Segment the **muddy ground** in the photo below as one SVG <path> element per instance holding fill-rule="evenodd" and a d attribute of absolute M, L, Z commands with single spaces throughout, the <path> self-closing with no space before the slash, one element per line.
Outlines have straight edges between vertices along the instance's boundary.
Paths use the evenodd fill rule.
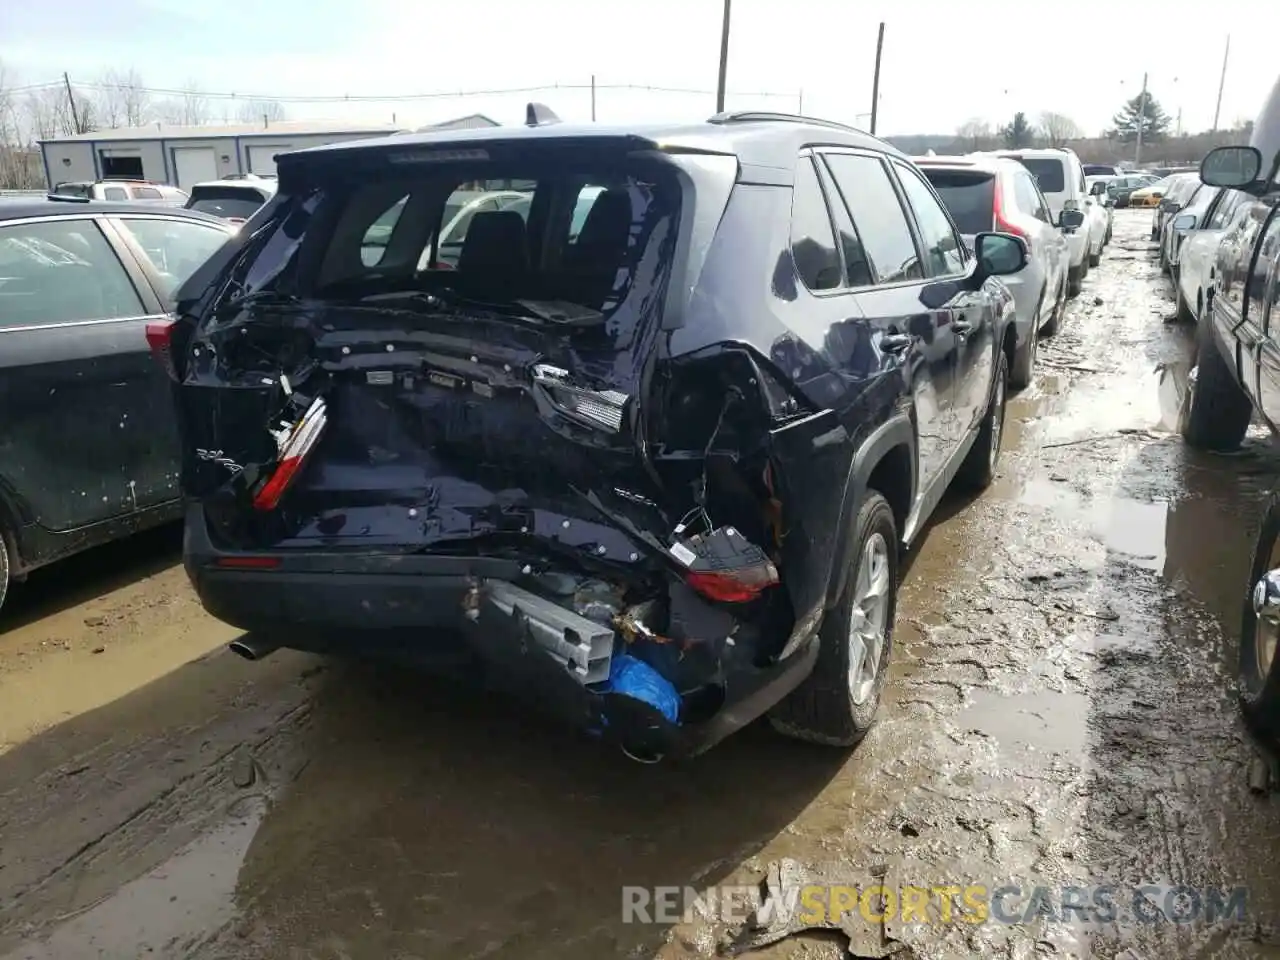
<path fill-rule="evenodd" d="M 892 677 L 878 727 L 852 755 L 794 744 L 757 725 L 687 766 L 639 766 L 508 704 L 405 673 L 281 652 L 253 665 L 223 651 L 235 632 L 202 614 L 177 563 L 178 532 L 161 530 L 48 569 L 13 591 L 0 638 L 0 960 L 163 957 L 226 958 L 701 958 L 753 941 L 758 957 L 920 956 L 1280 957 L 1280 804 L 1247 787 L 1254 747 L 1236 716 L 1233 661 L 1240 603 L 1259 505 L 1280 463 L 1260 431 L 1234 457 L 1195 455 L 1173 432 L 1190 346 L 1147 242 L 1149 213 L 1119 211 L 1113 241 L 1054 339 L 1042 343 L 1037 383 L 1011 403 L 999 482 L 979 500 L 949 499 L 909 560 L 899 609 Z M 754 884 L 780 863 L 784 872 L 841 884 L 1020 885 L 1005 911 L 1029 922 L 859 924 L 856 908 L 837 930 L 740 929 L 696 915 L 681 923 L 623 924 L 622 886 Z M 1148 904 L 1193 914 L 1194 893 L 1166 903 L 1164 887 L 1248 888 L 1243 922 L 1149 922 L 1129 909 L 1129 886 L 1148 884 Z M 1119 888 L 1117 917 L 1062 918 L 1062 885 Z M 1023 916 L 1035 885 L 1049 890 L 1047 903 Z"/>

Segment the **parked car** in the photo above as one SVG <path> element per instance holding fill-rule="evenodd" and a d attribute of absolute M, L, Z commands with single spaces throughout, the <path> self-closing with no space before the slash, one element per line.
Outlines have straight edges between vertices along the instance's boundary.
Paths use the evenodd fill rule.
<path fill-rule="evenodd" d="M 69 198 L 95 201 L 151 203 L 182 207 L 188 199 L 187 193 L 170 185 L 142 180 L 104 179 L 96 181 L 67 181 L 56 184 L 49 196 L 56 198 Z"/>
<path fill-rule="evenodd" d="M 1086 215 L 1086 226 L 1067 230 L 1068 247 L 1070 252 L 1068 282 L 1068 295 L 1073 297 L 1079 294 L 1082 282 L 1092 264 L 1096 264 L 1101 252 L 1105 230 L 1091 214 L 1086 203 L 1088 196 L 1083 169 L 1075 153 L 1064 148 L 999 151 L 995 154 L 1017 160 L 1033 174 L 1049 206 L 1052 220 L 1056 224 L 1064 210 L 1078 210 Z"/>
<path fill-rule="evenodd" d="M 1172 195 L 1166 198 L 1159 210 L 1164 218 L 1161 225 L 1159 259 L 1162 271 L 1171 274 L 1177 288 L 1177 272 L 1181 247 L 1189 230 L 1202 220 L 1220 192 L 1219 188 L 1201 183 L 1197 175 L 1189 189 L 1185 190 L 1185 199 L 1175 199 Z"/>
<path fill-rule="evenodd" d="M 1087 178 L 1091 177 L 1106 176 L 1114 177 L 1120 175 L 1121 171 L 1118 167 L 1113 165 L 1085 163 L 1082 167 Z"/>
<path fill-rule="evenodd" d="M 170 310 L 173 291 L 229 236 L 230 227 L 207 216 L 152 204 L 70 203 L 41 200 L 0 200 L 0 407 L 9 413 L 0 423 L 0 600 L 2 604 L 11 581 L 62 557 L 180 515 L 178 492 L 179 447 L 166 381 L 150 359 L 143 333 L 145 324 Z"/>
<path fill-rule="evenodd" d="M 1105 219 L 1104 246 L 1111 242 L 1113 230 L 1113 211 L 1116 203 L 1107 192 L 1108 183 L 1116 178 L 1103 175 L 1101 176 L 1086 177 L 1086 187 L 1091 201 L 1099 206 Z"/>
<path fill-rule="evenodd" d="M 1028 386 L 1032 380 L 1039 334 L 1051 335 L 1058 329 L 1067 298 L 1068 249 L 1064 229 L 1080 229 L 1085 219 L 1080 211 L 1065 210 L 1056 225 L 1034 177 L 1023 165 L 1009 159 L 978 156 L 968 157 L 938 157 L 914 158 L 943 201 L 968 245 L 972 246 L 977 234 L 994 231 L 1022 237 L 1029 250 L 1028 264 L 1022 271 L 1002 278 L 1015 298 L 1017 342 L 1010 366 L 1010 385 L 1017 389 Z"/>
<path fill-rule="evenodd" d="M 1183 437 L 1194 446 L 1215 450 L 1229 450 L 1239 446 L 1255 409 L 1273 431 L 1280 427 L 1280 338 L 1268 319 L 1275 297 L 1275 268 L 1280 259 L 1280 219 L 1276 218 L 1278 193 L 1274 180 L 1274 164 L 1264 165 L 1261 152 L 1251 146 L 1215 147 L 1203 161 L 1201 177 L 1207 185 L 1245 194 L 1249 198 L 1237 205 L 1216 252 L 1212 296 L 1208 298 L 1203 319 L 1198 325 L 1197 365 L 1189 382 L 1182 426 Z"/>
<path fill-rule="evenodd" d="M 1179 173 L 1169 176 L 1169 184 L 1152 215 L 1151 239 L 1163 247 L 1164 239 L 1164 229 L 1173 212 L 1180 208 L 1201 185 L 1198 174 Z"/>
<path fill-rule="evenodd" d="M 236 647 L 252 659 L 280 646 L 437 662 L 449 656 L 479 657 L 487 673 L 643 758 L 701 750 L 766 711 L 785 733 L 828 745 L 853 745 L 871 726 L 890 657 L 900 544 L 913 542 L 952 479 L 981 488 L 993 480 L 1002 432 L 1008 363 L 1013 353 L 1012 299 L 1001 280 L 1027 266 L 1021 238 L 983 231 L 971 255 L 929 181 L 894 147 L 845 126 L 778 114 L 735 113 L 692 127 L 543 126 L 408 134 L 293 152 L 277 159 L 281 190 L 261 213 L 252 239 L 240 233 L 186 284 L 174 319 L 152 325 L 149 338 L 173 379 L 183 437 L 183 488 L 189 498 L 183 559 L 198 596 L 210 613 L 249 632 Z M 531 183 L 529 211 L 487 210 L 471 217 L 455 269 L 417 268 L 445 225 L 445 200 L 462 184 L 493 185 L 514 175 Z M 380 263 L 363 265 L 363 234 L 405 196 Z M 596 194 L 574 240 L 569 229 L 584 190 Z"/>
<path fill-rule="evenodd" d="M 1175 225 L 1181 220 L 1185 237 L 1177 253 L 1176 287 L 1179 317 L 1186 321 L 1202 322 L 1206 316 L 1207 303 L 1212 299 L 1218 251 L 1222 238 L 1240 205 L 1252 201 L 1250 195 L 1239 190 L 1222 189 L 1205 185 L 1205 189 L 1216 190 L 1216 194 L 1202 214 L 1184 210 L 1175 219 Z"/>
<path fill-rule="evenodd" d="M 1116 178 L 1108 183 L 1107 188 L 1108 195 L 1114 202 L 1116 208 L 1127 208 L 1130 204 L 1130 198 L 1133 192 L 1144 189 L 1157 182 L 1160 178 L 1144 173 L 1127 173 Z"/>
<path fill-rule="evenodd" d="M 277 189 L 276 178 L 266 178 L 253 175 L 242 175 L 194 184 L 185 208 L 221 218 L 233 224 L 243 224 L 274 195 Z"/>
<path fill-rule="evenodd" d="M 1169 189 L 1172 185 L 1172 176 L 1166 176 L 1138 189 L 1134 190 L 1128 195 L 1128 206 L 1144 208 L 1157 207 Z"/>

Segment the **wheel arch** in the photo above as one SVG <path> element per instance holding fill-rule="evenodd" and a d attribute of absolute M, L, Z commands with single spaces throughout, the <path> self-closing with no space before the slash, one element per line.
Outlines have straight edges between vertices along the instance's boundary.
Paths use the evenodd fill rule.
<path fill-rule="evenodd" d="M 870 489 L 884 496 L 893 512 L 899 544 L 915 501 L 918 477 L 915 427 L 907 412 L 898 412 L 871 432 L 855 452 L 845 489 L 826 597 L 825 608 L 829 608 L 843 592 L 848 571 L 846 560 L 849 553 L 852 522 Z"/>

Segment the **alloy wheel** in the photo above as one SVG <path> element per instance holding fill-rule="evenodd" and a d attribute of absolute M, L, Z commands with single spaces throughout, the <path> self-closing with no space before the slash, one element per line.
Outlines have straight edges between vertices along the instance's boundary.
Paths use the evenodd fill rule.
<path fill-rule="evenodd" d="M 890 590 L 888 545 L 881 533 L 874 533 L 864 546 L 854 588 L 855 592 L 851 615 L 849 643 L 849 685 L 851 699 L 856 706 L 866 702 L 875 688 L 886 637 Z"/>

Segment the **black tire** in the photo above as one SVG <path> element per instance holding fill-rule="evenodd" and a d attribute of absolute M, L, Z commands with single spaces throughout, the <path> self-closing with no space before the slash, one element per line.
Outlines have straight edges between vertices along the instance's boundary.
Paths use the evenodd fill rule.
<path fill-rule="evenodd" d="M 1039 337 L 1040 317 L 1039 307 L 1023 346 L 1016 349 L 1012 366 L 1009 373 L 1009 387 L 1016 390 L 1024 389 L 1030 385 L 1034 378 L 1034 367 Z"/>
<path fill-rule="evenodd" d="M 1097 253 L 1090 252 L 1087 257 L 1088 261 L 1090 267 L 1096 267 L 1100 264 L 1101 258 L 1101 245 Z"/>
<path fill-rule="evenodd" d="M 1236 382 L 1233 373 L 1212 340 L 1210 330 L 1213 319 L 1209 315 L 1199 326 L 1196 350 L 1197 365 L 1189 377 L 1180 420 L 1181 433 L 1188 444 L 1196 448 L 1220 452 L 1234 450 L 1240 445 L 1251 419 L 1252 409 L 1248 397 Z"/>
<path fill-rule="evenodd" d="M 1244 600 L 1239 646 L 1238 671 L 1239 696 L 1243 713 L 1255 730 L 1273 739 L 1280 735 L 1280 658 L 1272 653 L 1269 665 L 1265 667 L 1259 655 L 1259 640 L 1280 630 L 1280 626 L 1265 622 L 1260 624 L 1255 609 L 1254 586 L 1275 564 L 1273 553 L 1280 537 L 1280 498 L 1274 493 L 1267 503 L 1261 527 L 1255 542 L 1254 555 Z"/>
<path fill-rule="evenodd" d="M 1195 322 L 1196 317 L 1182 293 L 1180 283 L 1180 279 L 1175 273 L 1174 279 L 1175 293 L 1177 306 L 1176 315 L 1176 319 L 1179 323 L 1188 324 Z"/>
<path fill-rule="evenodd" d="M 988 408 L 982 422 L 975 442 L 959 469 L 956 479 L 963 486 L 973 490 L 985 490 L 995 479 L 1003 431 L 1007 396 L 1008 374 L 1007 360 L 1003 350 L 999 350 Z"/>
<path fill-rule="evenodd" d="M 1104 239 L 1104 246 L 1109 245 L 1112 240 L 1112 228 L 1109 223 Z"/>
<path fill-rule="evenodd" d="M 1051 337 L 1056 334 L 1060 327 L 1062 316 L 1065 310 L 1067 295 L 1067 280 L 1064 279 L 1057 296 L 1054 308 L 1048 320 L 1040 330 L 1040 335 L 1044 337 Z"/>
<path fill-rule="evenodd" d="M 1080 295 L 1083 277 L 1083 265 L 1079 268 L 1068 268 L 1067 291 L 1067 296 L 1072 299 Z"/>
<path fill-rule="evenodd" d="M 787 736 L 828 746 L 851 747 L 863 739 L 870 730 L 881 698 L 890 660 L 898 581 L 898 535 L 891 507 L 881 494 L 869 489 L 855 520 L 851 543 L 854 550 L 841 598 L 824 616 L 818 631 L 819 650 L 814 668 L 805 680 L 769 712 L 770 721 L 776 730 Z M 859 703 L 855 703 L 851 678 L 850 640 L 859 578 L 870 545 L 877 536 L 884 542 L 888 582 L 884 636 L 874 681 L 869 694 Z"/>

